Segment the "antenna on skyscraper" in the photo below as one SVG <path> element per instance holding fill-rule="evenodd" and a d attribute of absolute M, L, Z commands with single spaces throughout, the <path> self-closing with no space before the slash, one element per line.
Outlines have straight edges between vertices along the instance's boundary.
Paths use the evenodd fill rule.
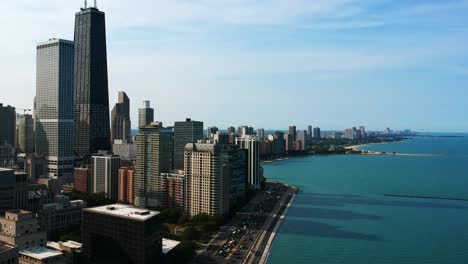
<path fill-rule="evenodd" d="M 84 7 L 86 10 L 87 6 L 87 0 L 84 0 Z"/>
<path fill-rule="evenodd" d="M 97 8 L 97 0 L 94 0 L 94 8 Z"/>

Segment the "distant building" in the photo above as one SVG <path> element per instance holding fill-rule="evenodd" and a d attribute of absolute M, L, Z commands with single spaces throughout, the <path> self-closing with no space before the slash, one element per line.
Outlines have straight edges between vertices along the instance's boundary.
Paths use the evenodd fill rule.
<path fill-rule="evenodd" d="M 15 204 L 15 189 L 16 179 L 14 171 L 15 170 L 9 169 L 0 168 L 0 213 L 13 209 Z"/>
<path fill-rule="evenodd" d="M 285 148 L 286 151 L 288 152 L 294 150 L 295 150 L 293 146 L 294 145 L 293 136 L 289 134 L 284 134 Z"/>
<path fill-rule="evenodd" d="M 285 154 L 286 150 L 286 142 L 284 139 L 284 133 L 280 131 L 278 131 L 271 137 L 272 145 L 272 151 L 274 155 L 281 155 Z"/>
<path fill-rule="evenodd" d="M 319 127 L 315 127 L 314 129 L 313 127 L 313 131 L 312 138 L 317 139 L 321 139 L 321 129 Z"/>
<path fill-rule="evenodd" d="M 110 199 L 116 201 L 118 197 L 118 171 L 120 167 L 121 160 L 119 156 L 115 155 L 101 155 L 99 156 L 93 156 L 93 193 L 106 193 L 106 196 Z"/>
<path fill-rule="evenodd" d="M 72 41 L 57 39 L 49 39 L 51 40 L 37 44 L 37 63 L 35 109 L 35 150 L 37 156 L 44 156 L 47 161 L 48 177 L 60 179 L 61 183 L 68 183 L 72 181 L 73 177 L 74 152 L 75 148 L 74 141 L 74 121 L 73 102 L 74 86 L 73 82 L 74 78 L 74 42 Z"/>
<path fill-rule="evenodd" d="M 0 145 L 6 143 L 12 146 L 15 146 L 16 122 L 16 115 L 15 108 L 11 106 L 4 106 L 1 102 L 0 104 L 0 119 L 2 123 L 0 127 Z"/>
<path fill-rule="evenodd" d="M 308 132 L 309 139 L 313 139 L 314 134 L 313 131 L 313 126 L 309 125 L 307 129 L 307 134 Z"/>
<path fill-rule="evenodd" d="M 111 142 L 114 142 L 116 140 L 125 140 L 129 142 L 131 139 L 131 132 L 130 109 L 130 100 L 125 92 L 119 90 L 118 95 L 118 101 L 114 107 L 111 112 Z"/>
<path fill-rule="evenodd" d="M 199 140 L 203 139 L 203 122 L 193 121 L 189 118 L 187 118 L 186 121 L 175 122 L 174 129 L 174 170 L 183 170 L 184 166 L 184 151 L 186 144 L 191 143 L 195 143 Z"/>
<path fill-rule="evenodd" d="M 273 152 L 272 151 L 272 141 L 266 140 L 261 142 L 260 143 L 260 154 L 262 157 L 271 156 Z"/>
<path fill-rule="evenodd" d="M 47 161 L 45 157 L 43 156 L 38 156 L 35 154 L 27 154 L 26 156 L 25 154 L 24 165 L 24 169 L 30 181 L 34 181 L 40 178 L 44 178 L 48 176 Z"/>
<path fill-rule="evenodd" d="M 292 136 L 292 141 L 296 141 L 297 139 L 297 130 L 295 125 L 291 125 L 293 126 L 289 126 L 289 130 L 288 134 Z"/>
<path fill-rule="evenodd" d="M 174 208 L 184 210 L 185 183 L 185 178 L 184 171 L 179 170 L 181 171 L 177 171 L 169 173 L 161 173 L 161 191 L 163 194 L 163 207 Z"/>
<path fill-rule="evenodd" d="M 118 176 L 118 201 L 120 202 L 124 202 L 133 205 L 135 197 L 134 188 L 135 171 L 134 167 L 122 167 L 119 169 Z"/>
<path fill-rule="evenodd" d="M 238 129 L 238 135 L 239 137 L 246 136 L 253 136 L 254 134 L 254 128 L 250 126 L 240 126 Z"/>
<path fill-rule="evenodd" d="M 222 145 L 227 145 L 231 144 L 230 141 L 230 135 L 217 132 L 219 133 L 214 134 L 213 137 L 213 142 L 215 142 Z"/>
<path fill-rule="evenodd" d="M 86 202 L 79 200 L 72 201 L 66 196 L 61 195 L 56 197 L 56 202 L 44 205 L 42 209 L 38 212 L 38 217 L 41 229 L 47 232 L 48 237 L 51 238 L 55 232 L 62 231 L 71 226 L 80 226 L 82 219 L 82 211 L 86 206 Z"/>
<path fill-rule="evenodd" d="M 299 131 L 297 134 L 296 142 L 297 141 L 299 141 L 301 144 L 301 146 L 299 150 L 303 151 L 304 150 L 305 150 L 309 143 L 309 138 L 307 132 L 308 131 Z"/>
<path fill-rule="evenodd" d="M 234 135 L 236 132 L 234 127 L 228 127 L 227 129 L 227 133 L 230 135 Z"/>
<path fill-rule="evenodd" d="M 135 205 L 139 207 L 161 207 L 162 199 L 160 189 L 160 177 L 161 173 L 166 173 L 173 169 L 173 156 L 174 144 L 172 131 L 163 128 L 154 122 L 153 125 L 140 128 L 140 132 L 136 137 L 136 142 L 137 156 L 135 169 L 136 169 L 134 182 L 135 200 Z M 201 136 L 203 133 L 201 130 Z M 184 132 L 182 135 L 186 135 Z"/>
<path fill-rule="evenodd" d="M 5 227 L 12 227 L 10 228 L 3 228 L 0 234 L 0 241 L 11 246 L 16 246 L 19 248 L 20 252 L 25 249 L 37 247 L 45 247 L 47 242 L 46 232 L 39 230 L 38 220 L 31 212 L 20 210 L 11 210 L 5 212 L 5 216 L 0 218 L 0 226 Z"/>
<path fill-rule="evenodd" d="M 261 142 L 265 137 L 265 130 L 263 128 L 259 128 L 258 130 L 257 128 L 257 137 Z"/>
<path fill-rule="evenodd" d="M 135 160 L 136 156 L 136 145 L 125 140 L 115 140 L 112 148 L 114 154 L 120 156 L 122 160 L 128 160 L 126 161 Z"/>
<path fill-rule="evenodd" d="M 86 209 L 83 212 L 82 236 L 84 256 L 92 263 L 135 263 L 142 264 L 159 263 L 161 260 L 162 244 L 161 227 L 162 228 L 159 212 L 141 209 L 127 205 L 117 204 Z"/>
<path fill-rule="evenodd" d="M 219 130 L 217 126 L 216 128 L 215 126 L 213 127 L 208 127 L 207 132 L 207 138 L 211 138 L 211 139 L 213 138 L 215 134 L 217 134 Z"/>
<path fill-rule="evenodd" d="M 145 127 L 149 125 L 153 122 L 154 122 L 154 109 L 150 107 L 150 101 L 146 100 L 147 101 L 143 101 L 143 103 L 142 108 L 139 108 L 139 120 L 138 127 Z"/>
<path fill-rule="evenodd" d="M 188 143 L 185 148 L 185 211 L 187 215 L 194 216 L 203 213 L 214 216 L 223 216 L 229 212 L 230 188 L 230 183 L 229 174 L 225 173 L 221 153 L 221 146 L 216 144 L 196 143 Z"/>
<path fill-rule="evenodd" d="M 6 244 L 0 243 L 0 263 L 5 264 L 18 264 L 19 262 L 19 255 L 18 248 L 14 246 L 11 246 Z"/>
<path fill-rule="evenodd" d="M 84 165 L 82 166 L 74 169 L 74 189 L 81 192 L 87 193 L 91 193 L 93 189 L 94 175 L 93 170 L 93 166 L 91 165 Z"/>
<path fill-rule="evenodd" d="M 250 188 L 260 189 L 262 180 L 260 177 L 260 143 L 256 137 L 252 136 L 246 136 L 242 137 L 236 138 L 236 145 L 243 149 L 247 150 L 247 157 L 248 161 L 247 164 L 248 168 L 247 177 L 247 181 Z"/>
<path fill-rule="evenodd" d="M 18 147 L 19 151 L 23 153 L 34 153 L 35 143 L 34 125 L 34 121 L 32 115 L 26 114 L 22 115 L 19 115 L 17 119 L 18 131 L 18 139 L 17 137 Z"/>
<path fill-rule="evenodd" d="M 221 155 L 223 164 L 223 174 L 227 174 L 227 176 L 230 180 L 230 203 L 238 202 L 244 202 L 247 196 L 248 184 L 248 150 L 243 149 L 238 146 L 234 145 L 222 145 Z"/>
<path fill-rule="evenodd" d="M 355 140 L 356 139 L 356 135 L 355 134 L 356 128 L 354 127 L 352 128 L 346 129 L 344 132 L 344 137 L 351 140 Z"/>

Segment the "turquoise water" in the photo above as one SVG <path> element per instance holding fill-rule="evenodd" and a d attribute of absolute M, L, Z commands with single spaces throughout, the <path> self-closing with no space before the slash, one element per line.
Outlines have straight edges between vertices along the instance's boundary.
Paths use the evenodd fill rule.
<path fill-rule="evenodd" d="M 268 263 L 313 263 L 326 264 L 330 263 L 414 264 L 463 264 L 468 263 L 468 202 L 456 201 L 384 197 L 384 194 L 396 194 L 468 198 L 468 137 L 463 138 L 417 138 L 401 142 L 363 147 L 364 149 L 378 151 L 426 154 L 446 154 L 446 156 L 429 157 L 385 156 L 329 156 L 297 158 L 264 166 L 267 178 L 298 186 L 301 190 L 281 227 L 272 247 Z"/>

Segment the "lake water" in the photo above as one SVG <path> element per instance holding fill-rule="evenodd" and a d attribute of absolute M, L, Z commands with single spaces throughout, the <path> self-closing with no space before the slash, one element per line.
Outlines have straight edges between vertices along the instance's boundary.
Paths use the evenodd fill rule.
<path fill-rule="evenodd" d="M 301 190 L 294 202 L 274 241 L 268 263 L 303 263 L 334 264 L 338 263 L 361 264 L 369 263 L 376 264 L 463 264 L 468 263 L 468 202 L 457 201 L 385 197 L 384 194 L 395 194 L 463 198 L 468 198 L 468 136 L 463 138 L 416 138 L 401 142 L 368 146 L 363 149 L 378 151 L 425 154 L 446 154 L 446 156 L 427 157 L 346 155 L 342 156 L 312 156 L 273 163 L 264 166 L 266 178 L 298 186 Z"/>

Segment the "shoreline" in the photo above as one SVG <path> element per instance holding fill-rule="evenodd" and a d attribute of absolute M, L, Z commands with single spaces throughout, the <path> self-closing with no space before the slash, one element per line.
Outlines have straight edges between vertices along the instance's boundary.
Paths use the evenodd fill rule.
<path fill-rule="evenodd" d="M 274 240 L 276 237 L 279 229 L 283 222 L 286 217 L 289 210 L 292 205 L 299 190 L 297 187 L 291 186 L 289 186 L 293 189 L 294 193 L 289 195 L 293 195 L 292 196 L 283 212 L 274 228 L 272 233 L 268 241 L 259 263 L 262 264 L 266 264 L 270 255 L 272 245 L 273 245 Z"/>

